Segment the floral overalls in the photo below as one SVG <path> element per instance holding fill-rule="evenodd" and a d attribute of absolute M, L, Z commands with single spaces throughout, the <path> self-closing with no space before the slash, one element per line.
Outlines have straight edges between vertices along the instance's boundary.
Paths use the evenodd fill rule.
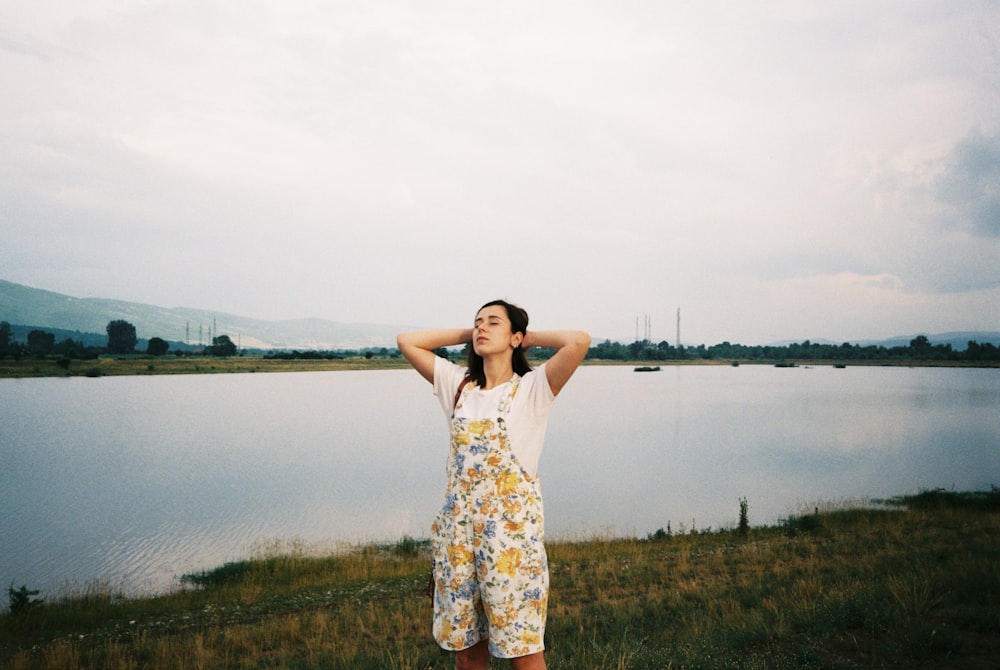
<path fill-rule="evenodd" d="M 432 527 L 435 589 L 433 634 L 439 645 L 448 650 L 462 650 L 488 637 L 490 654 L 504 659 L 542 651 L 548 591 L 547 561 L 543 541 L 543 516 L 539 482 L 523 470 L 510 448 L 505 420 L 518 389 L 520 376 L 514 375 L 509 392 L 502 394 L 494 415 L 473 419 L 451 416 L 451 450 L 447 466 L 448 486 L 445 502 Z M 456 412 L 475 385 L 471 383 L 463 389 L 455 406 Z"/>

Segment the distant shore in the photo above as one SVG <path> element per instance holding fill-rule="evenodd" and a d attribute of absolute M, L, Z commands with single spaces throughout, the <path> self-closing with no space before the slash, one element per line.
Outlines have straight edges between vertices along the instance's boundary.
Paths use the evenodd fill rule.
<path fill-rule="evenodd" d="M 159 357 L 137 355 L 133 356 L 102 356 L 96 359 L 72 359 L 68 361 L 51 358 L 42 360 L 29 358 L 0 360 L 0 378 L 73 377 L 87 377 L 198 374 L 342 371 L 408 369 L 410 364 L 402 357 L 354 357 L 327 359 L 275 359 L 256 356 L 214 357 L 164 356 Z M 895 360 L 844 361 L 822 360 L 751 360 L 705 359 L 654 361 L 630 361 L 587 359 L 583 365 L 620 366 L 627 367 L 649 365 L 663 366 L 746 365 L 759 365 L 772 366 L 780 363 L 785 367 L 878 366 L 905 367 L 967 367 L 1000 368 L 1000 361 L 978 363 L 926 360 Z"/>

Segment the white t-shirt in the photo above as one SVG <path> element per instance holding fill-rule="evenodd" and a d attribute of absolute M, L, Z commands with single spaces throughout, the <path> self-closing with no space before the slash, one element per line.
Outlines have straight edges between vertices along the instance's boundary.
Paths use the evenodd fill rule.
<path fill-rule="evenodd" d="M 522 376 L 520 386 L 505 420 L 507 426 L 511 449 L 524 471 L 533 477 L 537 475 L 537 470 L 546 431 L 549 412 L 555 399 L 545 373 L 545 365 L 543 364 Z M 450 426 L 456 393 L 468 369 L 437 356 L 434 372 L 434 390 Z M 472 419 L 494 417 L 503 395 L 509 394 L 511 381 L 489 390 L 483 390 L 477 386 L 467 391 L 465 400 L 456 413 L 460 417 Z"/>

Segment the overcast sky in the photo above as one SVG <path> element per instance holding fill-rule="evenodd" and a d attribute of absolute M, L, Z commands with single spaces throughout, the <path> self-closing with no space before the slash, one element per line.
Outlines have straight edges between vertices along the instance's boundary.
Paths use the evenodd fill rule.
<path fill-rule="evenodd" d="M 763 2 L 407 2 L 0 0 L 0 278 L 71 295 L 200 308 L 267 319 L 318 317 L 337 321 L 439 326 L 469 325 L 479 304 L 500 296 L 524 305 L 537 328 L 577 327 L 601 337 L 630 341 L 649 314 L 654 340 L 674 339 L 676 309 L 681 308 L 683 342 L 760 344 L 781 340 L 849 340 L 962 330 L 1000 330 L 1000 3 L 990 0 L 778 0 Z"/>

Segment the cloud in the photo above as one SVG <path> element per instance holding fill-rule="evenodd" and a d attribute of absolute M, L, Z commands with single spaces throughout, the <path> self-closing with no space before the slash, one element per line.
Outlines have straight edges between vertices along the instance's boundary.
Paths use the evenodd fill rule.
<path fill-rule="evenodd" d="M 1000 9 L 991 3 L 841 3 L 771 0 L 743 9 L 722 3 L 636 2 L 624 5 L 407 3 L 376 0 L 367 3 L 178 1 L 58 3 L 0 3 L 0 87 L 19 93 L 0 99 L 0 267 L 5 279 L 65 293 L 224 310 L 263 318 L 324 317 L 342 321 L 463 324 L 481 302 L 500 295 L 525 304 L 539 325 L 584 325 L 600 336 L 629 337 L 635 315 L 649 313 L 662 325 L 683 307 L 686 333 L 705 341 L 868 336 L 900 332 L 889 321 L 953 320 L 951 330 L 983 327 L 1000 270 L 997 227 L 996 30 Z M 804 309 L 810 290 L 832 301 L 829 308 Z"/>
<path fill-rule="evenodd" d="M 952 209 L 947 219 L 952 226 L 987 237 L 1000 237 L 1000 135 L 991 136 L 975 133 L 961 140 L 952 150 L 944 161 L 944 171 L 935 182 L 935 195 Z"/>

